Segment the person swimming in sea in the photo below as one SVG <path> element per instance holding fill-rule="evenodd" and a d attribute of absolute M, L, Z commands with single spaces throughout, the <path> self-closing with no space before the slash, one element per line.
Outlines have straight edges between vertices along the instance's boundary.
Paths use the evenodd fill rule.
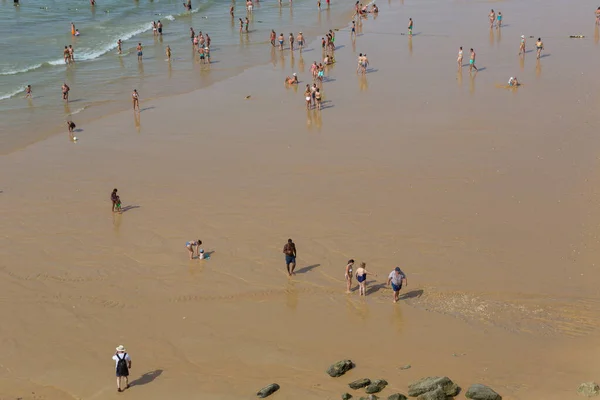
<path fill-rule="evenodd" d="M 184 1 L 183 5 L 185 9 L 186 8 L 187 11 L 191 11 L 192 9 L 192 7 L 191 0 L 188 0 L 186 4 Z"/>

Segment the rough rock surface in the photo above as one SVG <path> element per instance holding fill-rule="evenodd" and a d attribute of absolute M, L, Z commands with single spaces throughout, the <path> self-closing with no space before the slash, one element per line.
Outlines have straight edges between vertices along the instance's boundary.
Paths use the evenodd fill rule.
<path fill-rule="evenodd" d="M 587 397 L 591 397 L 598 396 L 600 393 L 600 386 L 594 382 L 585 382 L 587 383 L 583 383 L 578 387 L 577 392 L 579 395 Z"/>
<path fill-rule="evenodd" d="M 417 400 L 447 400 L 448 396 L 445 393 L 441 386 L 438 386 L 435 390 L 426 392 L 422 394 L 417 397 Z"/>
<path fill-rule="evenodd" d="M 388 384 L 388 382 L 384 380 L 376 380 L 371 382 L 371 384 L 366 387 L 366 393 L 370 394 L 377 393 L 378 393 L 384 389 Z"/>
<path fill-rule="evenodd" d="M 388 396 L 387 400 L 407 400 L 407 398 L 405 395 L 398 393 L 396 393 L 389 396 Z"/>
<path fill-rule="evenodd" d="M 341 397 L 342 397 L 342 400 L 348 400 L 352 398 L 352 395 L 348 393 L 344 393 Z"/>
<path fill-rule="evenodd" d="M 501 400 L 501 396 L 493 390 L 485 385 L 479 384 L 473 384 L 467 391 L 465 395 L 466 398 L 474 400 Z"/>
<path fill-rule="evenodd" d="M 408 395 L 412 397 L 416 397 L 422 394 L 436 390 L 439 385 L 446 396 L 456 396 L 460 392 L 460 388 L 451 380 L 447 377 L 428 377 L 420 380 L 409 385 Z"/>
<path fill-rule="evenodd" d="M 367 386 L 371 384 L 371 380 L 367 378 L 363 378 L 363 379 L 356 380 L 348 384 L 351 389 L 359 389 Z"/>
<path fill-rule="evenodd" d="M 257 391 L 257 396 L 260 398 L 264 398 L 269 396 L 275 392 L 280 389 L 280 387 L 277 383 L 273 383 L 263 388 L 258 392 Z"/>
<path fill-rule="evenodd" d="M 352 369 L 354 365 L 351 360 L 343 360 L 337 362 L 333 364 L 327 369 L 327 373 L 332 377 L 337 377 L 341 376 L 351 369 Z"/>
<path fill-rule="evenodd" d="M 362 397 L 358 400 L 378 400 L 379 398 L 379 397 L 373 394 L 368 395 L 370 396 L 364 397 Z"/>

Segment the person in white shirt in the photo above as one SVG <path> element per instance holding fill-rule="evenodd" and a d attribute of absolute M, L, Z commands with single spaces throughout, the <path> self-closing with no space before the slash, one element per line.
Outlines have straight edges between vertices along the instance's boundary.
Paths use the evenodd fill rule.
<path fill-rule="evenodd" d="M 399 293 L 403 285 L 407 286 L 407 281 L 406 277 L 399 267 L 397 267 L 389 274 L 387 284 L 391 286 L 393 290 L 394 294 L 394 304 L 399 300 Z"/>
<path fill-rule="evenodd" d="M 123 345 L 119 345 L 116 349 L 116 353 L 112 357 L 116 364 L 117 391 L 121 393 L 124 389 L 121 388 L 121 384 L 124 377 L 125 380 L 125 389 L 128 389 L 130 386 L 128 381 L 129 371 L 132 366 L 132 362 L 130 357 L 127 353 L 125 348 Z"/>

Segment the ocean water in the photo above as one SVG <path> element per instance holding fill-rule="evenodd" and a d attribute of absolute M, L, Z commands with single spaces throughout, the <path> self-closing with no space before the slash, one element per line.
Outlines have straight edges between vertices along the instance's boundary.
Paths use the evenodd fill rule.
<path fill-rule="evenodd" d="M 184 8 L 181 0 L 98 0 L 93 8 L 87 0 L 22 0 L 17 8 L 11 0 L 0 0 L 0 39 L 3 55 L 0 61 L 0 153 L 4 154 L 39 140 L 60 129 L 67 119 L 78 121 L 93 118 L 130 107 L 130 92 L 137 87 L 142 100 L 194 90 L 234 75 L 250 67 L 271 61 L 274 65 L 285 62 L 284 56 L 270 50 L 269 32 L 273 29 L 286 35 L 303 31 L 309 43 L 325 32 L 346 23 L 353 4 L 333 1 L 329 8 L 323 0 L 322 10 L 318 10 L 316 0 L 286 0 L 280 5 L 277 0 L 260 1 L 250 16 L 250 33 L 239 34 L 239 19 L 247 16 L 244 1 L 193 0 L 191 13 Z M 211 66 L 202 65 L 192 50 L 189 27 L 211 36 Z M 66 66 L 62 58 L 62 50 L 70 44 L 75 50 L 75 65 Z M 154 37 L 150 22 L 158 20 L 164 24 L 163 37 Z M 69 105 L 61 101 L 61 86 L 65 81 L 71 88 Z M 138 63 L 135 49 L 139 41 L 144 47 L 143 63 Z M 27 84 L 33 87 L 34 100 L 24 99 L 24 89 Z M 321 58 L 319 49 L 307 49 L 303 57 Z M 166 61 L 165 51 L 167 44 L 172 48 L 173 59 L 170 63 Z M 80 30 L 80 37 L 72 36 L 70 30 L 71 21 Z M 123 55 L 117 55 L 117 39 L 123 40 Z M 235 19 L 228 14 L 230 6 L 234 6 Z"/>

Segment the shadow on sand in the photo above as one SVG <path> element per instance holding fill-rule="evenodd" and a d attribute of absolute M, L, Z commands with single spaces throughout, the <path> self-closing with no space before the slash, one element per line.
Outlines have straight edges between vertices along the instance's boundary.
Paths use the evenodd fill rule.
<path fill-rule="evenodd" d="M 157 378 L 163 373 L 163 369 L 158 369 L 153 371 L 145 373 L 140 377 L 130 383 L 130 387 L 136 386 L 140 386 L 145 385 L 152 382 Z"/>

